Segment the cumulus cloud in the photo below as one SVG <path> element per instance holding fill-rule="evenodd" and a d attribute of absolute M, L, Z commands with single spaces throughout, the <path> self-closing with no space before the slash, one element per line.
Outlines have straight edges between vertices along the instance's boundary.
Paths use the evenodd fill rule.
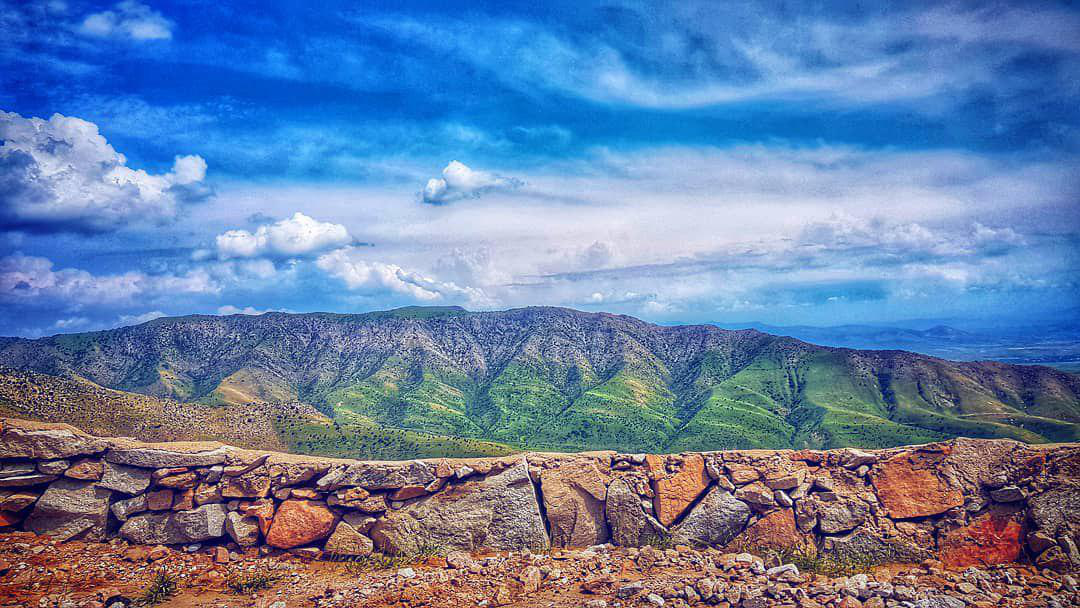
<path fill-rule="evenodd" d="M 262 225 L 254 232 L 241 229 L 230 230 L 217 236 L 215 240 L 217 255 L 221 259 L 262 257 L 297 258 L 344 246 L 353 241 L 344 225 L 318 221 L 297 211 L 292 217 L 269 224 Z"/>
<path fill-rule="evenodd" d="M 364 260 L 365 252 L 353 247 L 332 251 L 321 256 L 316 261 L 317 267 L 332 276 L 343 281 L 350 290 L 373 293 L 386 292 L 401 294 L 422 302 L 459 301 L 484 305 L 489 300 L 482 290 L 471 287 L 461 287 L 451 282 L 444 282 L 415 271 L 406 269 L 396 264 Z"/>
<path fill-rule="evenodd" d="M 514 190 L 522 186 L 523 182 L 517 179 L 472 169 L 459 161 L 453 160 L 442 170 L 442 177 L 429 179 L 422 192 L 422 198 L 425 203 L 440 205 L 466 198 L 477 198 L 491 192 Z"/>
<path fill-rule="evenodd" d="M 91 232 L 114 230 L 130 222 L 164 220 L 175 217 L 179 204 L 205 198 L 209 192 L 203 184 L 207 168 L 206 161 L 197 155 L 177 156 L 169 173 L 153 174 L 127 166 L 127 158 L 114 149 L 99 132 L 96 124 L 77 118 L 55 114 L 49 119 L 25 118 L 16 113 L 0 111 L 0 219 L 11 228 L 44 231 L 68 230 Z"/>
<path fill-rule="evenodd" d="M 172 38 L 173 23 L 159 12 L 133 0 L 125 0 L 117 3 L 112 9 L 87 15 L 77 28 L 78 32 L 89 37 L 104 38 L 119 38 L 139 41 L 154 40 L 167 40 Z"/>
<path fill-rule="evenodd" d="M 171 274 L 149 274 L 137 271 L 131 271 L 119 274 L 96 275 L 82 269 L 70 268 L 56 269 L 49 258 L 17 254 L 0 258 L 0 300 L 15 303 L 27 303 L 41 299 L 52 300 L 75 306 L 127 303 L 143 297 L 157 297 L 165 295 L 217 293 L 221 287 L 205 270 L 195 269 L 181 275 Z"/>

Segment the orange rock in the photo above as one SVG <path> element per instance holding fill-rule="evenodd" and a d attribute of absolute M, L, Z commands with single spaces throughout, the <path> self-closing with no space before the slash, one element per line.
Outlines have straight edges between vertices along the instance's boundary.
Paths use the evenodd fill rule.
<path fill-rule="evenodd" d="M 814 546 L 808 535 L 802 533 L 797 529 L 795 519 L 791 509 L 782 509 L 773 511 L 751 525 L 741 533 L 726 547 L 725 551 L 734 553 L 759 551 L 769 549 L 778 549 L 801 548 L 807 551 L 814 551 Z"/>
<path fill-rule="evenodd" d="M 422 496 L 428 493 L 423 486 L 406 486 L 395 491 L 390 497 L 391 500 L 398 501 L 402 501 Z"/>
<path fill-rule="evenodd" d="M 194 509 L 195 505 L 195 499 L 194 501 L 195 491 L 192 487 L 175 493 L 172 505 L 172 509 L 177 511 Z"/>
<path fill-rule="evenodd" d="M 181 489 L 194 488 L 198 481 L 196 473 L 187 472 L 163 477 L 157 480 L 157 485 L 168 488 Z"/>
<path fill-rule="evenodd" d="M 218 564 L 227 564 L 230 560 L 229 553 L 228 549 L 222 546 L 218 546 L 214 548 L 213 561 Z"/>
<path fill-rule="evenodd" d="M 678 457 L 647 455 L 645 464 L 655 493 L 654 504 L 658 520 L 665 526 L 671 525 L 708 487 L 710 480 L 705 468 L 703 456 L 695 453 Z M 673 466 L 674 471 L 668 471 L 669 461 Z"/>
<path fill-rule="evenodd" d="M 163 490 L 152 491 L 147 494 L 147 508 L 154 511 L 167 510 L 171 509 L 173 502 L 173 491 L 169 489 L 161 489 Z"/>
<path fill-rule="evenodd" d="M 991 512 L 980 516 L 964 527 L 948 532 L 943 541 L 940 553 L 940 560 L 948 567 L 959 568 L 1016 562 L 1021 555 L 1024 530 L 1019 515 Z"/>
<path fill-rule="evenodd" d="M 23 518 L 17 513 L 4 511 L 0 511 L 0 527 L 5 527 L 18 524 Z"/>
<path fill-rule="evenodd" d="M 303 500 L 285 500 L 278 508 L 266 537 L 266 543 L 277 548 L 288 549 L 302 546 L 328 537 L 332 531 L 335 521 L 335 516 L 323 503 Z"/>
<path fill-rule="evenodd" d="M 64 476 L 75 479 L 87 481 L 98 481 L 103 477 L 104 467 L 102 462 L 88 459 L 84 459 L 74 463 L 71 467 L 64 472 Z"/>
<path fill-rule="evenodd" d="M 964 501 L 960 489 L 949 485 L 941 476 L 939 470 L 944 459 L 948 453 L 946 449 L 936 450 L 918 450 L 899 454 L 879 464 L 871 473 L 871 479 L 879 499 L 891 517 L 897 519 L 921 517 L 942 513 L 952 508 L 963 505 Z"/>

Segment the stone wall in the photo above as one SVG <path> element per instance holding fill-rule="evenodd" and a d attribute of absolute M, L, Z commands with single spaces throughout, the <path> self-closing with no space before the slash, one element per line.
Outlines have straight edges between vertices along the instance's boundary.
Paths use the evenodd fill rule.
<path fill-rule="evenodd" d="M 1030 446 L 1012 441 L 959 439 L 942 443 L 874 451 L 735 451 L 663 455 L 533 453 L 499 458 L 366 462 L 243 450 L 215 443 L 146 444 L 128 439 L 93 438 L 69 426 L 4 419 L 0 423 L 0 529 L 22 529 L 63 539 L 102 540 L 118 536 L 137 544 L 225 543 L 308 554 L 363 555 L 372 552 L 407 553 L 433 547 L 444 549 L 542 550 L 551 546 L 640 545 L 661 542 L 751 551 L 774 549 L 891 560 L 939 559 L 953 568 L 1023 560 L 1063 571 L 1080 565 L 1080 445 Z"/>

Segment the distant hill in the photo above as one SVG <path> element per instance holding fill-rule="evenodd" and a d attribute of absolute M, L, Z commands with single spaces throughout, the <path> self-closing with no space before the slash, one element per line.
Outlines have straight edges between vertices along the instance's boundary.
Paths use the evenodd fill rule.
<path fill-rule="evenodd" d="M 761 323 L 729 324 L 717 323 L 719 327 L 734 329 L 755 329 L 775 335 L 792 337 L 820 345 L 862 349 L 906 350 L 954 360 L 992 360 L 1009 363 L 1046 365 L 1067 371 L 1080 371 L 1080 327 L 1075 323 L 1059 322 L 1032 326 L 984 327 L 967 330 L 939 324 L 923 328 L 868 325 L 808 326 L 777 326 Z"/>
<path fill-rule="evenodd" d="M 313 313 L 161 318 L 136 326 L 98 332 L 0 341 L 0 363 L 14 370 L 62 377 L 202 408 L 265 408 L 267 403 L 310 407 L 305 423 L 294 416 L 272 415 L 275 438 L 294 451 L 376 456 L 414 451 L 415 455 L 500 453 L 513 449 L 663 451 L 791 447 L 886 446 L 926 442 L 955 436 L 1008 437 L 1031 442 L 1080 440 L 1080 377 L 1045 367 L 955 362 L 899 351 L 865 351 L 819 346 L 754 330 L 730 331 L 707 325 L 663 327 L 626 316 L 541 307 L 494 312 L 469 312 L 460 308 L 411 308 L 356 315 Z M 90 418 L 113 415 L 90 407 Z"/>

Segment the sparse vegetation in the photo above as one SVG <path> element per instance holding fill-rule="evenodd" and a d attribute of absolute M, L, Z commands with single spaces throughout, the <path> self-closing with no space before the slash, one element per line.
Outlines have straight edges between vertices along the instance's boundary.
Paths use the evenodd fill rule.
<path fill-rule="evenodd" d="M 179 588 L 178 581 L 178 577 L 165 568 L 161 568 L 156 572 L 155 576 L 147 587 L 134 601 L 134 605 L 143 608 L 154 606 L 167 600 L 179 592 Z"/>
<path fill-rule="evenodd" d="M 342 562 L 346 571 L 353 574 L 371 571 L 394 569 L 422 563 L 430 558 L 445 555 L 445 548 L 437 545 L 423 544 L 412 551 L 395 554 L 375 553 L 365 556 L 329 556 L 328 559 Z"/>
<path fill-rule="evenodd" d="M 233 594 L 246 594 L 268 588 L 281 579 L 281 575 L 264 567 L 240 567 L 232 569 L 226 574 L 225 581 L 226 586 Z"/>
<path fill-rule="evenodd" d="M 665 550 L 674 548 L 676 543 L 671 535 L 663 531 L 659 531 L 649 535 L 644 540 L 644 545 L 648 545 L 660 550 Z"/>
<path fill-rule="evenodd" d="M 757 552 L 761 554 L 777 559 L 782 563 L 791 563 L 798 567 L 800 571 L 824 575 L 832 577 L 848 576 L 869 571 L 878 566 L 893 563 L 908 563 L 918 561 L 919 557 L 909 549 L 898 545 L 882 544 L 871 550 L 850 550 L 828 553 L 823 553 L 798 547 L 779 550 L 771 549 Z"/>

